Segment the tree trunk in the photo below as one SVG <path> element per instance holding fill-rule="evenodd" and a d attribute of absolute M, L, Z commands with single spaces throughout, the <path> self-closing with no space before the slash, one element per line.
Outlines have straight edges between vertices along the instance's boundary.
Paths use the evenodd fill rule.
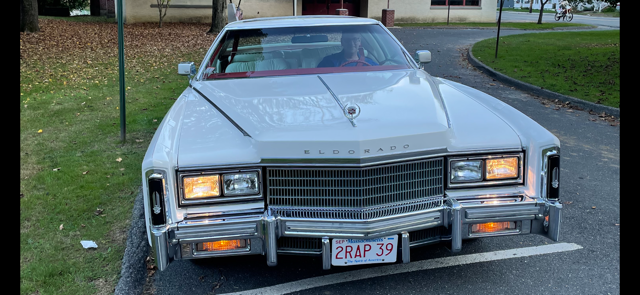
<path fill-rule="evenodd" d="M 212 23 L 210 29 L 206 34 L 214 34 L 220 32 L 224 27 L 227 23 L 227 4 L 226 0 L 212 0 Z"/>
<path fill-rule="evenodd" d="M 30 33 L 39 31 L 38 16 L 38 5 L 37 0 L 20 0 L 21 7 L 20 28 L 20 32 L 28 32 Z"/>
<path fill-rule="evenodd" d="M 532 13 L 532 9 L 533 3 L 534 0 L 530 0 L 529 14 L 530 13 Z"/>
<path fill-rule="evenodd" d="M 550 0 L 541 0 L 541 4 L 539 16 L 537 24 L 542 24 L 543 11 L 544 7 L 544 5 Z"/>

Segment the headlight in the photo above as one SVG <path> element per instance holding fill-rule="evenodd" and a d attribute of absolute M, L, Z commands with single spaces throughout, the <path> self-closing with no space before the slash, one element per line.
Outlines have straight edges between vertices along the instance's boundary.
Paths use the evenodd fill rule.
<path fill-rule="evenodd" d="M 246 173 L 223 174 L 224 192 L 224 196 L 246 195 L 257 194 L 259 193 L 258 180 L 258 176 L 257 172 L 250 172 Z"/>
<path fill-rule="evenodd" d="M 485 179 L 490 180 L 512 178 L 518 177 L 518 157 L 508 157 L 510 158 L 490 159 L 486 159 L 486 175 Z"/>
<path fill-rule="evenodd" d="M 465 182 L 478 181 L 482 180 L 482 160 L 475 160 L 473 161 L 451 161 L 451 182 Z"/>
<path fill-rule="evenodd" d="M 449 166 L 448 173 L 448 186 L 451 188 L 484 186 L 510 184 L 524 184 L 524 153 L 514 153 L 450 157 L 448 160 Z"/>
<path fill-rule="evenodd" d="M 216 175 L 199 176 L 191 177 L 184 177 L 184 198 L 188 200 L 206 198 L 212 197 L 216 197 L 220 196 L 220 176 L 216 174 Z"/>

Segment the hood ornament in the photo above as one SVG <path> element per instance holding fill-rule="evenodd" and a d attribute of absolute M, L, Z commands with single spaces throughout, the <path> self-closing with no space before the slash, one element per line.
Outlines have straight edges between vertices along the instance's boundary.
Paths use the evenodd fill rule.
<path fill-rule="evenodd" d="M 360 115 L 361 111 L 360 106 L 356 104 L 354 105 L 347 105 L 344 109 L 344 115 L 351 121 L 353 121 L 355 119 Z"/>

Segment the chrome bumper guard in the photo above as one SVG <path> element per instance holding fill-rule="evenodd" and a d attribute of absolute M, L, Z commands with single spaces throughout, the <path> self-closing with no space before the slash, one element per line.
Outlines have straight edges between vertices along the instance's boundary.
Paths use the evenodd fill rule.
<path fill-rule="evenodd" d="M 443 205 L 437 208 L 368 220 L 346 220 L 288 218 L 270 214 L 272 210 L 267 210 L 261 215 L 211 218 L 198 220 L 185 220 L 176 224 L 152 228 L 152 239 L 158 269 L 164 270 L 172 260 L 222 256 L 257 254 L 266 255 L 267 265 L 272 266 L 277 265 L 278 246 L 276 241 L 281 237 L 309 237 L 321 239 L 321 254 L 324 270 L 331 267 L 330 238 L 372 238 L 400 234 L 401 257 L 404 263 L 409 263 L 410 257 L 409 248 L 413 246 L 409 242 L 409 231 L 440 227 L 450 229 L 451 235 L 441 236 L 439 240 L 451 240 L 451 252 L 460 252 L 463 239 L 530 233 L 544 235 L 554 241 L 559 241 L 562 207 L 561 202 L 519 195 L 496 198 L 445 198 Z M 195 246 L 199 243 L 235 239 L 247 239 L 248 245 L 245 249 L 208 252 L 199 252 Z M 473 224 L 512 221 L 517 224 L 516 229 L 496 233 L 472 234 L 470 229 Z"/>

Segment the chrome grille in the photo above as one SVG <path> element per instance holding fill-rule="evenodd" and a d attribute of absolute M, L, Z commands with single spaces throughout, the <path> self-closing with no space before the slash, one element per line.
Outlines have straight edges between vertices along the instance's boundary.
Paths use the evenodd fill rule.
<path fill-rule="evenodd" d="M 427 241 L 435 240 L 439 239 L 442 234 L 442 227 L 437 227 L 433 228 L 423 229 L 421 230 L 409 232 L 410 242 L 411 243 L 419 243 Z"/>
<path fill-rule="evenodd" d="M 282 216 L 316 218 L 366 219 L 430 209 L 442 205 L 443 187 L 443 158 L 435 158 L 387 165 L 361 168 L 267 168 L 267 193 L 269 206 Z"/>
<path fill-rule="evenodd" d="M 305 251 L 303 250 L 312 251 L 321 251 L 321 238 L 290 237 L 280 237 L 277 242 L 279 250 L 296 250 L 301 251 L 299 250 Z"/>

